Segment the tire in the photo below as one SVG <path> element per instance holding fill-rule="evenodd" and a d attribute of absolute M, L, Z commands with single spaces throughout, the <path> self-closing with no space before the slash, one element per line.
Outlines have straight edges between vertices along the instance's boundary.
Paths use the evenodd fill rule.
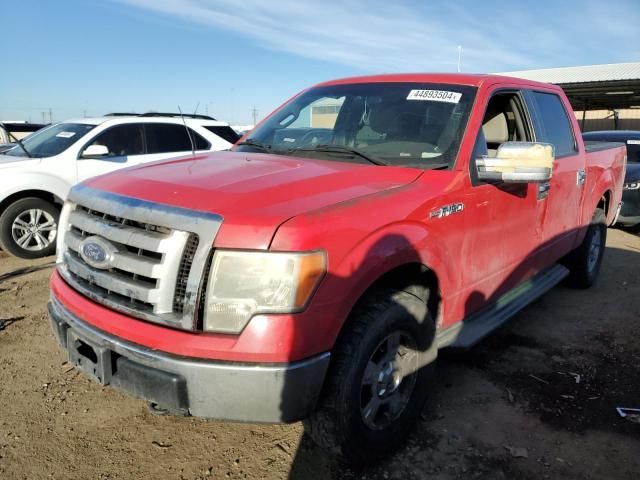
<path fill-rule="evenodd" d="M 20 258 L 33 259 L 53 255 L 56 248 L 57 227 L 60 211 L 54 204 L 36 197 L 30 197 L 18 200 L 8 206 L 0 216 L 0 244 L 5 252 Z"/>
<path fill-rule="evenodd" d="M 383 458 L 399 447 L 417 421 L 426 400 L 437 349 L 435 341 L 435 325 L 424 302 L 408 292 L 385 289 L 379 289 L 366 296 L 354 310 L 332 353 L 332 360 L 317 410 L 305 423 L 305 430 L 318 445 L 352 465 L 370 464 Z M 394 360 L 396 368 L 405 368 L 407 373 L 397 372 L 389 375 L 391 369 L 385 368 L 387 355 Z M 396 355 L 391 354 L 396 337 L 399 344 Z"/>
<path fill-rule="evenodd" d="M 571 286 L 583 289 L 590 288 L 595 282 L 599 273 L 605 250 L 607 231 L 606 217 L 605 212 L 601 209 L 597 209 L 594 214 L 582 244 L 568 255 L 564 263 L 570 270 L 568 281 Z"/>

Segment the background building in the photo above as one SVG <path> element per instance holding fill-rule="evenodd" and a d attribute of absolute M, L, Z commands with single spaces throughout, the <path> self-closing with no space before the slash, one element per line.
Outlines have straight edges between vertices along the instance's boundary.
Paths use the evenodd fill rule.
<path fill-rule="evenodd" d="M 631 63 L 609 64 L 508 72 L 501 73 L 504 75 L 557 84 L 563 88 L 570 100 L 575 113 L 583 131 L 606 130 L 640 130 L 640 63 Z"/>

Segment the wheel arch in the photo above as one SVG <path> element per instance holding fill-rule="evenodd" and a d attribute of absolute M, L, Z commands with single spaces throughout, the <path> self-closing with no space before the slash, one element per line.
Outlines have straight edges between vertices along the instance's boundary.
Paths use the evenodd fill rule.
<path fill-rule="evenodd" d="M 586 196 L 585 202 L 583 206 L 583 225 L 588 225 L 591 221 L 593 214 L 596 209 L 600 208 L 604 210 L 607 222 L 607 225 L 611 225 L 615 218 L 617 207 L 617 203 L 621 198 L 616 198 L 615 189 L 615 182 L 612 174 L 610 170 L 605 170 L 599 174 Z"/>
<path fill-rule="evenodd" d="M 442 322 L 444 299 L 443 293 L 455 289 L 456 279 L 456 271 L 453 267 L 453 262 L 446 261 L 450 257 L 446 243 L 436 241 L 435 236 L 422 225 L 405 225 L 382 231 L 364 241 L 345 258 L 338 269 L 340 275 L 332 277 L 340 282 L 327 289 L 331 292 L 341 292 L 343 300 L 339 308 L 335 311 L 337 315 L 334 342 L 338 339 L 356 308 L 369 293 L 378 288 L 392 288 L 406 291 L 426 302 L 436 327 Z M 353 265 L 361 265 L 353 271 Z"/>
<path fill-rule="evenodd" d="M 419 262 L 410 262 L 395 266 L 383 273 L 366 288 L 358 300 L 360 300 L 368 295 L 376 289 L 387 288 L 401 290 L 405 291 L 417 297 L 422 301 L 426 303 L 435 321 L 439 318 L 441 303 L 441 297 L 439 279 L 435 271 L 427 266 Z"/>
<path fill-rule="evenodd" d="M 612 194 L 611 190 L 606 190 L 602 195 L 596 206 L 596 209 L 602 209 L 604 212 L 607 219 L 609 219 L 609 215 L 611 210 Z"/>
<path fill-rule="evenodd" d="M 21 199 L 36 197 L 60 206 L 65 202 L 59 196 L 49 191 L 38 189 L 27 189 L 26 190 L 22 190 L 13 193 L 4 198 L 0 203 L 0 215 L 14 202 Z"/>

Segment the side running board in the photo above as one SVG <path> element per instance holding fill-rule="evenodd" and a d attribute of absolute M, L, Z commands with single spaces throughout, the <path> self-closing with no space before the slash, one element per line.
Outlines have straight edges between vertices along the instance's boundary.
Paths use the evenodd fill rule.
<path fill-rule="evenodd" d="M 449 347 L 459 349 L 469 349 L 492 332 L 503 325 L 510 319 L 532 302 L 562 281 L 569 274 L 569 270 L 561 265 L 557 264 L 550 268 L 525 281 L 500 297 L 493 303 L 466 318 L 462 321 L 438 333 L 436 339 L 439 348 Z"/>

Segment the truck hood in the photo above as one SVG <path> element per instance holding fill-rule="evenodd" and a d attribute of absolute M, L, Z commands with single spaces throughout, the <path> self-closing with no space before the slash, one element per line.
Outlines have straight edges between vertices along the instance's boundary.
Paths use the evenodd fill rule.
<path fill-rule="evenodd" d="M 210 154 L 160 162 L 123 170 L 87 181 L 87 185 L 94 188 L 159 203 L 220 214 L 225 219 L 214 243 L 220 247 L 267 249 L 278 226 L 287 220 L 301 214 L 369 195 L 373 195 L 411 183 L 421 174 L 421 170 L 397 167 L 388 167 L 256 153 L 234 152 L 219 152 Z"/>

